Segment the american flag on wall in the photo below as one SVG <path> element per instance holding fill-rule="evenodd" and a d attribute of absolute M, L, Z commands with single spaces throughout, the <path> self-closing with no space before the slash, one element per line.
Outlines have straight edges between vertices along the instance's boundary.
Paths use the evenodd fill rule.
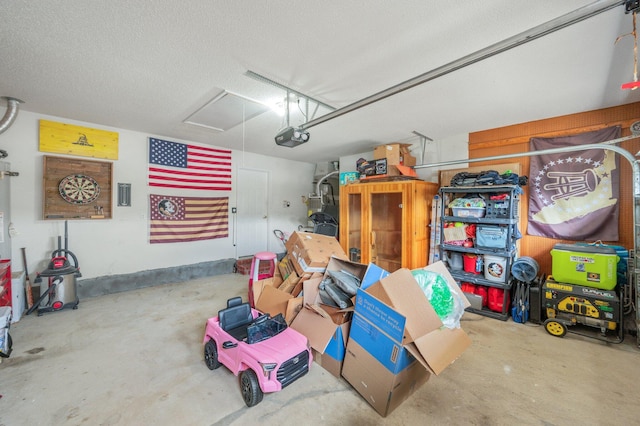
<path fill-rule="evenodd" d="M 229 191 L 232 189 L 231 170 L 232 161 L 231 150 L 220 149 L 189 144 L 178 143 L 149 137 L 149 159 L 148 178 L 149 186 L 185 189 Z"/>
<path fill-rule="evenodd" d="M 218 197 L 212 198 L 167 196 L 150 194 L 150 243 L 169 243 L 195 241 L 228 237 L 228 197 Z"/>

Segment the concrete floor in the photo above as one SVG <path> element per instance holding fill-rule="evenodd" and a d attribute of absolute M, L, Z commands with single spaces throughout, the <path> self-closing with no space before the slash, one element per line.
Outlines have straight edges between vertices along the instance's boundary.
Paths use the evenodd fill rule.
<path fill-rule="evenodd" d="M 631 425 L 640 422 L 640 352 L 633 337 L 628 336 L 622 344 L 608 344 L 572 334 L 559 338 L 548 335 L 541 326 L 502 321 L 467 313 L 461 323 L 473 341 L 472 347 L 439 376 L 432 378 L 386 418 L 381 417 L 343 380 L 333 377 L 315 363 L 309 374 L 278 393 L 269 394 L 255 407 L 247 409 L 241 397 L 237 378 L 224 367 L 210 372 L 203 362 L 202 343 L 205 320 L 224 306 L 227 298 L 238 295 L 246 299 L 247 276 L 230 274 L 81 300 L 79 309 L 25 317 L 10 327 L 15 349 L 0 365 L 0 425 L 273 425 L 515 425 Z"/>

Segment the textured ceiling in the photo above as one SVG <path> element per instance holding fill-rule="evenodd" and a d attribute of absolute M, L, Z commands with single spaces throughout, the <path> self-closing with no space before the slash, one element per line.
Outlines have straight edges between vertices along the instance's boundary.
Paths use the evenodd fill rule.
<path fill-rule="evenodd" d="M 500 0 L 442 2 L 435 0 L 408 0 L 401 2 L 366 0 L 306 2 L 276 0 L 236 1 L 155 0 L 146 2 L 82 0 L 16 0 L 0 2 L 0 96 L 11 96 L 24 100 L 23 110 L 177 139 L 204 143 L 301 161 L 327 161 L 369 150 L 375 145 L 395 141 L 418 143 L 414 130 L 437 141 L 455 137 L 465 138 L 469 132 L 640 101 L 640 91 L 622 91 L 619 85 L 633 79 L 633 36 L 615 39 L 632 31 L 632 15 L 624 13 L 623 1 L 555 0 L 520 1 Z M 245 76 L 247 69 L 339 109 L 571 12 L 593 4 L 617 5 L 608 11 L 311 128 L 311 141 L 295 148 L 277 147 L 273 138 L 286 124 L 286 119 L 270 111 L 223 132 L 183 123 L 186 119 L 223 90 L 265 103 L 284 99 L 285 92 Z M 301 124 L 329 111 L 321 108 L 306 120 L 297 108 L 291 112 L 291 125 Z"/>

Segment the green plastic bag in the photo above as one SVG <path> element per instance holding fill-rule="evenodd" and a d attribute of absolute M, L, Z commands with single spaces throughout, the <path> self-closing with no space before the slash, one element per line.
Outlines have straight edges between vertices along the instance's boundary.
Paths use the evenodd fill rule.
<path fill-rule="evenodd" d="M 455 328 L 459 327 L 459 321 L 464 311 L 460 302 L 450 288 L 445 278 L 440 274 L 422 269 L 419 269 L 410 271 L 424 292 L 433 308 L 445 326 L 449 328 Z"/>

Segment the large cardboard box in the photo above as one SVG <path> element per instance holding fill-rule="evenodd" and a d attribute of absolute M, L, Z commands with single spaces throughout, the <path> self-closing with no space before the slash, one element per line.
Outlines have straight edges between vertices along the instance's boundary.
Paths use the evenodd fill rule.
<path fill-rule="evenodd" d="M 342 375 L 354 388 L 381 416 L 385 417 L 395 409 L 429 379 L 430 373 L 421 366 L 415 359 L 408 366 L 397 373 L 393 373 L 382 366 L 376 358 L 356 342 L 350 339 L 348 344 L 342 371 Z"/>
<path fill-rule="evenodd" d="M 460 356 L 472 342 L 461 328 L 450 329 L 445 327 L 429 302 L 424 292 L 408 269 L 403 268 L 396 271 L 365 289 L 359 289 L 356 297 L 355 310 L 351 325 L 342 375 L 382 416 L 386 416 L 423 383 L 427 381 L 428 375 L 432 373 L 438 375 Z M 444 265 L 441 261 L 423 268 L 442 275 L 461 299 L 466 308 L 469 304 Z M 406 372 L 410 369 L 415 372 L 418 365 L 424 372 L 424 377 L 418 376 L 418 380 L 408 383 L 406 378 L 413 376 Z M 405 384 L 400 395 L 397 388 L 400 383 Z M 379 377 L 385 380 L 371 380 Z"/>
<path fill-rule="evenodd" d="M 348 260 L 348 257 L 335 237 L 319 234 L 295 231 L 286 242 L 286 246 L 289 258 L 292 262 L 298 275 L 316 272 L 324 273 L 327 265 L 332 256 L 342 259 Z"/>
<path fill-rule="evenodd" d="M 320 365 L 336 377 L 340 377 L 346 349 L 347 340 L 353 312 L 353 307 L 343 310 L 322 304 L 318 291 L 318 287 L 323 278 L 316 278 L 303 282 L 303 297 L 304 305 L 290 326 L 303 334 L 308 338 L 311 346 L 315 351 L 314 360 Z M 327 266 L 325 276 L 332 270 L 345 270 L 361 278 L 361 288 L 365 288 L 389 273 L 374 265 L 365 265 L 337 258 L 332 256 Z"/>
<path fill-rule="evenodd" d="M 336 377 L 341 377 L 341 372 L 350 324 L 349 316 L 342 316 L 344 322 L 340 324 L 336 324 L 330 316 L 323 316 L 315 310 L 311 309 L 305 305 L 300 311 L 290 326 L 307 337 L 311 346 L 320 356 L 314 355 L 314 360 L 320 365 Z"/>
<path fill-rule="evenodd" d="M 374 148 L 374 159 L 387 159 L 388 165 L 393 165 L 416 166 L 416 159 L 410 154 L 409 150 L 410 144 L 393 143 L 378 146 Z"/>
<path fill-rule="evenodd" d="M 256 309 L 264 313 L 267 313 L 272 316 L 282 313 L 287 323 L 290 325 L 302 308 L 303 301 L 303 297 L 295 297 L 290 293 L 285 292 L 277 288 L 281 280 L 274 278 L 267 279 L 258 281 L 254 283 L 253 290 Z"/>

